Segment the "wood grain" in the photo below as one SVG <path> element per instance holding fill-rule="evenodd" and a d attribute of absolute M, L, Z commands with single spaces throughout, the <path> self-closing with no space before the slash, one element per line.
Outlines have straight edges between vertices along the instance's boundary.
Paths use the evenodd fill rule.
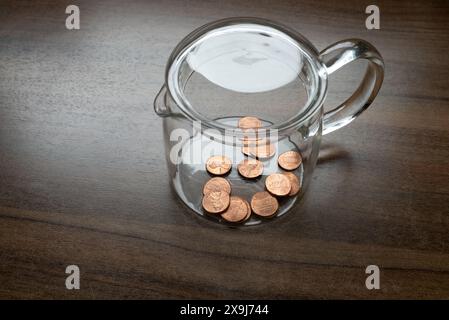
<path fill-rule="evenodd" d="M 357 1 L 256 1 L 209 2 L 205 1 L 77 1 L 81 11 L 81 31 L 65 30 L 65 1 L 0 1 L 0 298 L 292 298 L 449 298 L 449 59 L 449 6 L 447 1 L 377 2 L 381 11 L 381 29 L 368 31 L 364 24 L 366 3 Z M 263 227 L 238 230 L 224 228 L 199 220 L 186 211 L 170 190 L 163 154 L 161 122 L 152 109 L 152 101 L 163 81 L 165 63 L 172 49 L 190 30 L 215 19 L 237 15 L 271 18 L 293 27 L 310 39 L 320 50 L 341 39 L 359 37 L 372 42 L 383 55 L 386 65 L 386 75 L 383 87 L 373 106 L 351 125 L 324 138 L 318 166 L 303 204 L 285 218 Z M 352 92 L 361 78 L 361 64 L 355 64 L 332 76 L 327 106 L 336 105 Z M 76 263 L 81 269 L 81 290 L 65 290 L 65 266 Z M 365 266 L 376 263 L 381 269 L 381 290 L 365 289 Z"/>

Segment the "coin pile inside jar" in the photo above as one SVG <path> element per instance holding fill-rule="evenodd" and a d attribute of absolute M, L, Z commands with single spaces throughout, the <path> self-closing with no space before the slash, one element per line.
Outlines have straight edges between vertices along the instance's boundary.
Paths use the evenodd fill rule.
<path fill-rule="evenodd" d="M 302 189 L 298 177 L 290 171 L 298 169 L 302 162 L 302 158 L 299 152 L 291 150 L 279 155 L 277 160 L 279 167 L 286 171 L 269 174 L 265 180 L 265 187 L 267 191 L 256 192 L 252 197 L 250 202 L 238 196 L 231 196 L 231 183 L 224 176 L 232 170 L 232 161 L 224 155 L 216 155 L 209 158 L 206 162 L 206 170 L 214 177 L 207 181 L 203 187 L 202 207 L 207 213 L 219 215 L 225 220 L 232 223 L 242 223 L 248 220 L 253 213 L 260 217 L 267 218 L 274 217 L 279 207 L 278 197 L 295 196 Z M 242 153 L 250 157 L 243 160 L 237 165 L 237 171 L 243 179 L 256 179 L 263 174 L 264 166 L 261 160 L 270 158 L 276 153 L 275 146 L 266 139 L 260 139 L 256 136 L 253 140 L 248 137 L 243 142 Z M 238 127 L 244 131 L 250 129 L 257 129 L 262 127 L 262 123 L 257 117 L 242 117 L 238 123 Z"/>

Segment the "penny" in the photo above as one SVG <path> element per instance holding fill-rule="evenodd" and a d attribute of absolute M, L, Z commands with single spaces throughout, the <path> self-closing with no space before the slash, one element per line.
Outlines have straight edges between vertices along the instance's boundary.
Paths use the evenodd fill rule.
<path fill-rule="evenodd" d="M 267 192 L 263 190 L 262 192 L 258 192 L 254 194 L 251 200 L 251 207 L 253 212 L 258 215 L 264 217 L 270 217 L 274 215 L 278 209 L 279 205 L 277 199 Z"/>
<path fill-rule="evenodd" d="M 259 160 L 253 159 L 246 159 L 239 163 L 237 167 L 238 171 L 243 177 L 248 178 L 255 178 L 259 176 L 263 173 L 263 164 Z"/>
<path fill-rule="evenodd" d="M 300 165 L 302 161 L 302 157 L 301 156 L 298 152 L 294 151 L 288 151 L 281 154 L 278 159 L 278 163 L 280 167 L 286 170 L 292 170 L 297 169 Z"/>
<path fill-rule="evenodd" d="M 220 177 L 214 177 L 206 182 L 203 188 L 203 193 L 204 195 L 209 193 L 212 192 L 224 191 L 229 194 L 231 193 L 231 186 L 228 180 L 225 179 Z"/>
<path fill-rule="evenodd" d="M 262 122 L 256 117 L 247 116 L 247 117 L 240 118 L 238 122 L 238 127 L 242 129 L 250 129 L 259 128 L 262 126 Z"/>
<path fill-rule="evenodd" d="M 273 145 L 270 145 L 269 140 L 265 138 L 257 138 L 252 139 L 248 137 L 243 137 L 242 142 L 243 146 L 241 148 L 242 153 L 248 156 L 256 157 L 261 158 L 266 158 L 270 157 L 274 155 L 275 149 Z"/>
<path fill-rule="evenodd" d="M 299 180 L 297 176 L 291 172 L 286 172 L 282 174 L 285 175 L 289 180 L 291 185 L 291 189 L 289 194 L 287 195 L 292 196 L 293 196 L 297 194 L 299 192 L 300 188 L 300 184 Z"/>
<path fill-rule="evenodd" d="M 267 131 L 262 128 L 261 129 L 262 123 L 257 119 L 258 123 L 252 124 L 246 124 L 241 127 L 240 127 L 242 132 L 244 133 L 243 137 L 240 139 L 245 143 L 246 143 L 263 139 L 265 136 L 266 138 Z"/>
<path fill-rule="evenodd" d="M 251 154 L 250 151 L 250 147 L 247 145 L 245 145 L 241 147 L 241 149 L 242 153 L 248 156 L 252 155 Z"/>
<path fill-rule="evenodd" d="M 247 216 L 241 221 L 243 222 L 247 221 L 250 218 L 252 211 L 250 204 L 246 201 L 245 202 L 246 204 L 248 209 Z"/>
<path fill-rule="evenodd" d="M 245 136 L 241 139 L 244 146 L 253 147 L 259 146 L 266 145 L 270 144 L 270 140 L 264 135 L 258 135 L 254 136 Z"/>
<path fill-rule="evenodd" d="M 213 191 L 203 196 L 202 205 L 205 210 L 210 213 L 220 213 L 226 210 L 228 207 L 230 203 L 230 195 L 224 191 Z"/>
<path fill-rule="evenodd" d="M 268 176 L 265 181 L 265 185 L 268 191 L 273 194 L 277 196 L 284 196 L 289 194 L 291 190 L 291 184 L 289 178 L 287 178 L 287 176 L 279 173 L 275 173 Z"/>
<path fill-rule="evenodd" d="M 275 147 L 274 145 L 265 140 L 264 142 L 259 143 L 250 145 L 249 147 L 249 151 L 250 155 L 255 157 L 258 158 L 269 158 L 273 156 L 276 152 Z"/>
<path fill-rule="evenodd" d="M 247 216 L 248 214 L 248 209 L 247 202 L 243 199 L 239 197 L 233 196 L 231 197 L 230 198 L 230 202 L 229 206 L 221 215 L 221 217 L 227 221 L 232 222 L 240 222 L 244 220 Z"/>
<path fill-rule="evenodd" d="M 231 170 L 232 163 L 231 163 L 230 159 L 224 156 L 212 156 L 207 160 L 206 164 L 206 168 L 209 173 L 216 175 L 223 175 L 227 173 Z"/>
<path fill-rule="evenodd" d="M 243 146 L 255 146 L 258 144 L 260 144 L 266 140 L 260 137 L 256 134 L 251 134 L 253 135 L 247 135 L 242 138 L 241 139 Z"/>

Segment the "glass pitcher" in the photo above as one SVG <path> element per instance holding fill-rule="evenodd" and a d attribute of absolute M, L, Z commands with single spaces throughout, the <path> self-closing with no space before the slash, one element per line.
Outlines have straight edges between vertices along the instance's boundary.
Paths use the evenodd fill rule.
<path fill-rule="evenodd" d="M 184 204 L 193 212 L 210 220 L 230 225 L 255 225 L 270 221 L 283 215 L 299 202 L 308 186 L 316 163 L 322 134 L 327 134 L 348 124 L 364 111 L 377 95 L 383 80 L 384 66 L 382 57 L 374 47 L 364 40 L 354 39 L 340 41 L 319 52 L 304 36 L 278 23 L 258 18 L 229 18 L 204 25 L 188 35 L 176 46 L 167 63 L 164 83 L 154 102 L 155 112 L 162 118 L 166 157 L 170 180 L 175 191 Z M 231 187 L 230 195 L 244 199 L 249 205 L 250 214 L 237 223 L 224 219 L 223 213 L 210 213 L 204 206 L 204 186 L 215 175 L 207 170 L 207 161 L 214 156 L 226 157 L 230 164 L 225 173 L 218 175 L 227 181 Z M 322 105 L 326 97 L 329 75 L 351 62 L 360 58 L 368 60 L 368 66 L 361 84 L 345 102 L 325 113 Z M 295 194 L 283 195 L 275 194 L 267 186 L 267 177 L 274 174 L 284 174 L 288 172 L 295 175 L 298 186 Z M 239 165 L 243 160 L 259 160 L 264 170 L 255 178 L 248 179 L 239 172 Z M 300 157 L 293 169 L 282 165 L 283 154 L 291 151 L 299 153 Z M 258 120 L 258 126 L 247 128 L 238 125 L 243 116 Z M 275 206 L 275 213 L 267 215 L 260 214 L 260 208 L 268 210 L 270 205 Z M 256 148 L 261 140 L 267 151 L 261 157 Z M 262 194 L 269 200 L 259 203 L 254 199 L 256 193 Z M 248 142 L 256 152 L 248 152 Z M 227 196 L 217 192 L 217 196 Z M 293 192 L 293 182 L 290 187 Z"/>

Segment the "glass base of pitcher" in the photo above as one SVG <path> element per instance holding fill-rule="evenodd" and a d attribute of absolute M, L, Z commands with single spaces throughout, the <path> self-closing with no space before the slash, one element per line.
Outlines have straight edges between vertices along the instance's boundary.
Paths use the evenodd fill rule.
<path fill-rule="evenodd" d="M 193 163 L 181 161 L 176 167 L 176 171 L 172 183 L 176 192 L 185 205 L 198 215 L 209 220 L 222 224 L 233 226 L 248 226 L 257 225 L 274 220 L 288 212 L 300 199 L 303 193 L 303 187 L 297 195 L 289 197 L 277 197 L 279 204 L 278 212 L 271 218 L 264 218 L 257 215 L 253 212 L 248 220 L 243 223 L 230 223 L 223 219 L 220 214 L 212 214 L 208 213 L 202 208 L 203 188 L 204 184 L 210 179 L 214 177 L 206 171 L 205 163 Z M 262 175 L 255 179 L 245 179 L 237 172 L 237 164 L 241 161 L 248 158 L 241 152 L 240 147 L 232 147 L 239 150 L 233 150 L 225 149 L 224 155 L 231 159 L 235 160 L 231 170 L 228 174 L 224 176 L 231 184 L 231 196 L 238 196 L 244 199 L 250 203 L 253 195 L 257 192 L 262 191 L 266 191 L 265 184 L 265 179 L 269 174 L 286 172 L 280 168 L 277 161 L 280 154 L 290 150 L 300 151 L 296 145 L 286 138 L 278 141 L 276 152 L 273 156 L 267 159 L 258 159 L 264 164 L 264 170 Z M 198 134 L 192 137 L 183 146 L 183 153 L 190 154 L 191 150 L 184 150 L 194 145 L 195 139 L 208 139 Z M 236 126 L 240 117 L 228 117 L 214 120 L 225 124 Z M 297 176 L 302 187 L 303 175 L 303 164 L 299 168 L 291 172 Z M 213 144 L 218 142 L 207 140 L 207 144 Z M 271 123 L 261 120 L 266 125 Z"/>

